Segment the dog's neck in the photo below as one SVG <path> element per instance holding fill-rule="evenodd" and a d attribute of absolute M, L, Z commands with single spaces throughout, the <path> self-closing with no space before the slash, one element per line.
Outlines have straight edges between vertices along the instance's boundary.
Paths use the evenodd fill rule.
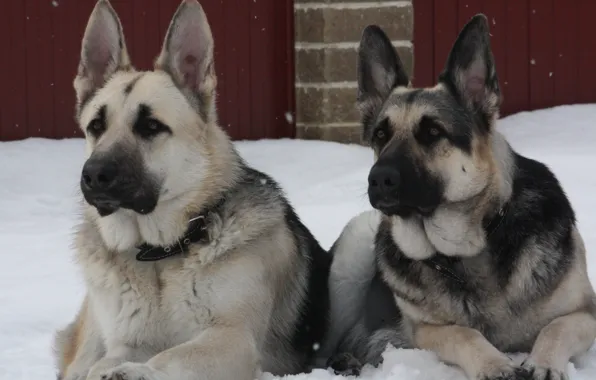
<path fill-rule="evenodd" d="M 392 221 L 392 234 L 393 238 L 405 255 L 413 259 L 420 260 L 428 259 L 439 252 L 447 256 L 469 257 L 477 255 L 485 249 L 487 244 L 487 225 L 491 229 L 496 226 L 491 221 L 500 219 L 503 212 L 507 207 L 512 194 L 514 161 L 511 148 L 502 135 L 495 133 L 491 140 L 496 174 L 484 191 L 467 201 L 442 205 L 435 211 L 431 217 L 425 218 L 418 217 L 405 220 L 393 216 Z"/>

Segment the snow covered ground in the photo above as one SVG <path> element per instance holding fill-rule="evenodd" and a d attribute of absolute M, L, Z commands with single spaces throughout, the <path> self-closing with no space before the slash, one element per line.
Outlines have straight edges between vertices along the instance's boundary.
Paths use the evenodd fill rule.
<path fill-rule="evenodd" d="M 83 158 L 83 141 L 78 139 L 58 141 L 31 139 L 19 142 L 0 143 L 0 380 L 45 380 L 55 378 L 50 346 L 52 333 L 72 319 L 84 293 L 77 267 L 73 265 L 70 245 L 71 229 L 77 218 L 78 180 Z M 238 148 L 248 162 L 279 180 L 301 217 L 325 247 L 329 247 L 347 221 L 358 212 L 369 208 L 366 195 L 366 179 L 373 155 L 367 148 L 322 142 L 281 140 L 275 141 L 239 142 Z M 514 147 L 526 155 L 545 161 L 560 178 L 577 212 L 579 226 L 587 245 L 590 277 L 596 282 L 596 176 L 593 171 L 596 160 L 596 105 L 577 105 L 514 115 L 500 121 L 499 129 L 505 133 Z M 428 352 L 389 349 L 382 368 L 365 370 L 361 378 L 371 380 L 465 380 L 460 370 L 439 363 L 434 355 Z M 596 380 L 596 346 L 586 356 L 570 367 L 571 380 Z M 297 380 L 340 379 L 327 371 L 320 370 L 311 374 L 287 377 Z M 264 374 L 263 380 L 273 379 L 270 375 Z"/>

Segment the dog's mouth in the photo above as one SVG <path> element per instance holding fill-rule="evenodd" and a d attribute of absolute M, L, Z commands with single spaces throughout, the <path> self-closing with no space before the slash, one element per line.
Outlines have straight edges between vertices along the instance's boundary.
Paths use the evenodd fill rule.
<path fill-rule="evenodd" d="M 435 211 L 436 207 L 430 206 L 411 205 L 400 202 L 396 200 L 378 200 L 371 205 L 377 210 L 388 216 L 398 216 L 402 218 L 406 218 L 410 217 L 414 215 L 418 215 L 424 217 L 430 217 Z"/>
<path fill-rule="evenodd" d="M 152 196 L 135 197 L 128 200 L 117 199 L 112 197 L 100 196 L 92 196 L 86 195 L 85 199 L 87 203 L 96 209 L 101 217 L 108 216 L 116 212 L 120 209 L 128 209 L 142 215 L 147 215 L 154 211 L 157 205 L 157 198 Z"/>

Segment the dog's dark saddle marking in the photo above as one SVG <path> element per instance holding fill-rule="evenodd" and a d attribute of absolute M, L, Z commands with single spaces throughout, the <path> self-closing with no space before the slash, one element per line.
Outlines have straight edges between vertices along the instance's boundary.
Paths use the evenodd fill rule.
<path fill-rule="evenodd" d="M 450 268 L 456 259 L 437 253 L 432 257 L 422 261 L 425 265 L 447 277 L 463 285 L 466 282 Z M 489 236 L 498 229 L 506 215 L 508 208 L 508 202 L 499 211 L 495 217 L 491 219 L 485 227 L 486 232 L 488 237 Z"/>
<path fill-rule="evenodd" d="M 190 245 L 197 243 L 207 243 L 209 239 L 208 228 L 208 224 L 210 220 L 210 214 L 215 212 L 223 203 L 223 198 L 213 206 L 204 210 L 189 220 L 187 230 L 177 241 L 170 245 L 164 246 L 155 246 L 145 243 L 142 244 L 137 247 L 141 251 L 137 253 L 136 258 L 139 261 L 156 261 L 170 257 L 179 254 L 188 252 Z"/>

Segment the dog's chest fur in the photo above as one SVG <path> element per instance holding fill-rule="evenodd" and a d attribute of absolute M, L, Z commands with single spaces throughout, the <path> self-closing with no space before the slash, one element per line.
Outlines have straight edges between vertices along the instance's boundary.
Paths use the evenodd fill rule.
<path fill-rule="evenodd" d="M 143 347 L 149 357 L 163 350 L 182 343 L 197 335 L 209 325 L 212 315 L 220 306 L 214 297 L 216 293 L 219 300 L 232 297 L 233 289 L 226 286 L 218 269 L 222 265 L 216 262 L 202 265 L 195 254 L 185 257 L 181 255 L 155 262 L 138 262 L 135 257 L 136 249 L 123 253 L 111 253 L 101 248 L 99 233 L 92 235 L 87 230 L 85 237 L 89 240 L 91 236 L 97 237 L 95 243 L 88 241 L 87 247 L 99 247 L 94 250 L 82 250 L 77 257 L 83 266 L 95 322 L 99 324 L 107 348 L 128 345 L 132 347 Z M 214 249 L 210 246 L 195 245 L 191 249 L 195 251 Z"/>
<path fill-rule="evenodd" d="M 540 330 L 553 319 L 583 303 L 584 291 L 577 286 L 581 281 L 578 277 L 567 273 L 581 273 L 579 269 L 567 270 L 578 263 L 561 260 L 555 262 L 533 261 L 531 256 L 539 253 L 525 252 L 510 268 L 510 276 L 499 274 L 498 261 L 488 250 L 472 258 L 455 259 L 442 256 L 431 263 L 407 259 L 389 236 L 377 240 L 380 268 L 384 278 L 393 291 L 396 302 L 403 314 L 405 323 L 455 324 L 475 328 L 499 349 L 505 351 L 528 351 Z M 558 275 L 553 272 L 559 264 Z"/>

